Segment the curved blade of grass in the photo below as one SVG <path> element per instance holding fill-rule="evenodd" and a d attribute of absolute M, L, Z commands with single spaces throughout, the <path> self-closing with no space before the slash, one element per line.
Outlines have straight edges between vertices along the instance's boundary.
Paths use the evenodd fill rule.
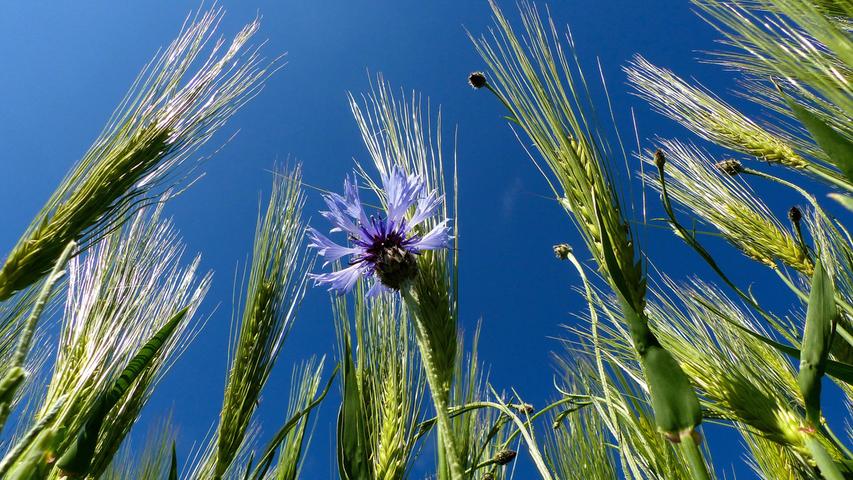
<path fill-rule="evenodd" d="M 188 312 L 190 307 L 184 307 L 173 316 L 140 350 L 131 360 L 109 390 L 99 397 L 83 427 L 77 434 L 76 440 L 63 454 L 57 463 L 57 467 L 68 477 L 77 478 L 85 476 L 89 469 L 97 445 L 98 437 L 105 417 L 127 391 L 136 379 L 157 355 L 161 348 L 169 339 Z"/>
<path fill-rule="evenodd" d="M 323 401 L 330 389 L 339 370 L 340 366 L 336 366 L 322 392 L 310 403 L 304 408 L 291 417 L 276 433 L 268 444 L 259 460 L 258 465 L 252 473 L 251 478 L 254 480 L 261 480 L 269 467 L 273 459 L 276 450 L 287 435 L 298 423 Z"/>
<path fill-rule="evenodd" d="M 276 464 L 268 476 L 275 480 L 297 480 L 300 476 L 301 470 L 302 456 L 310 443 L 311 434 L 308 428 L 309 416 L 301 418 L 295 427 L 290 430 L 280 444 Z M 306 362 L 302 362 L 293 368 L 292 376 L 287 408 L 287 419 L 304 408 L 315 398 L 321 386 L 322 375 L 324 369 L 325 357 L 318 361 L 314 356 Z M 247 480 L 251 471 L 251 461 L 246 468 L 247 472 L 246 476 Z"/>
<path fill-rule="evenodd" d="M 337 426 L 337 457 L 340 477 L 345 480 L 357 480 L 363 478 L 369 478 L 371 470 L 367 450 L 366 423 L 364 403 L 362 401 L 358 379 L 352 359 L 350 342 L 348 336 L 344 341 L 343 372 L 343 398 L 338 415 Z"/>

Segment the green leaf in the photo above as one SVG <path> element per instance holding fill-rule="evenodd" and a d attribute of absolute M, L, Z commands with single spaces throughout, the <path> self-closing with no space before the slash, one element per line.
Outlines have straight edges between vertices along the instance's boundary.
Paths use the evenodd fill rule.
<path fill-rule="evenodd" d="M 829 275 L 823 267 L 819 259 L 815 266 L 815 270 L 812 279 L 800 358 L 800 370 L 798 376 L 798 383 L 805 402 L 807 420 L 814 425 L 820 425 L 821 409 L 820 405 L 821 381 L 826 369 L 827 360 L 838 313 L 836 309 L 834 285 Z"/>
<path fill-rule="evenodd" d="M 367 448 L 365 408 L 362 401 L 361 390 L 352 360 L 350 344 L 348 338 L 345 342 L 343 388 L 343 399 L 338 416 L 337 433 L 338 464 L 340 477 L 345 480 L 358 480 L 371 478 L 370 460 Z"/>
<path fill-rule="evenodd" d="M 177 459 L 176 450 L 176 444 L 174 440 L 173 441 L 171 455 L 171 459 L 169 475 L 169 480 L 179 480 Z"/>
<path fill-rule="evenodd" d="M 843 206 L 849 211 L 853 212 L 853 197 L 837 193 L 829 193 L 827 196 L 837 202 Z"/>
<path fill-rule="evenodd" d="M 184 318 L 189 311 L 189 307 L 185 307 L 179 311 L 165 324 L 160 329 L 140 350 L 128 364 L 113 385 L 109 392 L 109 400 L 112 404 L 111 407 L 121 398 L 133 382 L 137 379 L 139 375 L 150 363 L 173 333 L 178 325 Z"/>
<path fill-rule="evenodd" d="M 817 144 L 835 165 L 840 169 L 847 179 L 853 181 L 853 143 L 833 129 L 817 116 L 785 94 L 781 93 L 787 104 L 797 118 L 809 132 Z"/>
<path fill-rule="evenodd" d="M 255 480 L 260 480 L 264 478 L 272 462 L 276 450 L 291 430 L 298 425 L 300 420 L 311 413 L 311 411 L 321 403 L 328 393 L 338 372 L 339 367 L 336 367 L 324 389 L 314 400 L 303 409 L 293 415 L 276 433 L 265 448 L 264 453 L 261 457 L 257 466 L 252 472 L 251 478 Z"/>
<path fill-rule="evenodd" d="M 172 316 L 140 350 L 130 361 L 109 390 L 100 395 L 88 413 L 88 417 L 71 446 L 64 453 L 56 465 L 64 475 L 74 478 L 82 477 L 87 474 L 94 454 L 101 427 L 106 416 L 140 374 L 150 363 L 173 333 L 178 325 L 188 312 L 189 307 L 185 307 Z"/>

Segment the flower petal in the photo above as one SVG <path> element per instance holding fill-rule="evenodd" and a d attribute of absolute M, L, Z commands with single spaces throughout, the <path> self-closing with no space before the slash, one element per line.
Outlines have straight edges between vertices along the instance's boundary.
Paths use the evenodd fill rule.
<path fill-rule="evenodd" d="M 449 234 L 448 220 L 444 220 L 433 228 L 432 230 L 411 245 L 412 249 L 417 252 L 425 250 L 434 250 L 448 247 L 451 237 Z"/>
<path fill-rule="evenodd" d="M 350 291 L 354 286 L 356 282 L 364 273 L 364 267 L 360 264 L 355 264 L 344 269 L 322 274 L 310 274 L 309 277 L 315 280 L 316 285 L 329 285 L 329 291 L 335 292 L 338 295 L 342 295 Z"/>
<path fill-rule="evenodd" d="M 398 225 L 404 218 L 406 212 L 416 200 L 423 188 L 423 182 L 419 176 L 414 174 L 410 175 L 406 175 L 402 168 L 396 167 L 387 175 L 382 175 L 383 190 L 385 191 L 387 204 L 387 215 L 388 219 Z"/>
<path fill-rule="evenodd" d="M 333 262 L 347 255 L 353 255 L 361 253 L 361 249 L 341 246 L 331 240 L 312 227 L 308 227 L 307 231 L 310 238 L 310 242 L 308 247 L 317 249 L 317 254 L 325 258 L 324 267 Z"/>
<path fill-rule="evenodd" d="M 333 193 L 331 194 L 322 196 L 329 210 L 320 212 L 322 216 L 328 220 L 333 226 L 331 232 L 343 231 L 355 235 L 359 235 L 359 229 L 351 217 L 346 213 L 348 208 L 345 200 L 339 195 Z"/>
<path fill-rule="evenodd" d="M 391 292 L 392 290 L 383 284 L 377 279 L 375 279 L 372 285 L 366 294 L 366 298 L 372 298 L 382 293 Z"/>
<path fill-rule="evenodd" d="M 407 223 L 407 229 L 409 230 L 423 222 L 426 219 L 431 217 L 436 214 L 437 209 L 443 200 L 443 196 L 439 196 L 435 190 L 426 197 L 418 198 L 418 203 L 414 214 Z"/>
<path fill-rule="evenodd" d="M 360 199 L 356 177 L 353 173 L 352 182 L 349 178 L 345 179 L 344 186 L 346 198 L 347 214 L 360 223 L 363 224 L 367 223 L 367 218 L 364 212 Z"/>

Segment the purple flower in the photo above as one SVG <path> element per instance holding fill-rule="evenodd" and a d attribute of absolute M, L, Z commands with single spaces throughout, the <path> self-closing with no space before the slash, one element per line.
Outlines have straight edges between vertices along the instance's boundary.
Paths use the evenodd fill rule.
<path fill-rule="evenodd" d="M 395 168 L 388 174 L 382 173 L 381 179 L 386 198 L 386 218 L 365 215 L 361 202 L 355 178 L 344 180 L 344 196 L 333 193 L 323 196 L 329 210 L 320 213 L 333 224 L 332 232 L 343 232 L 348 235 L 349 246 L 339 245 L 313 228 L 308 227 L 309 246 L 317 249 L 320 256 L 324 257 L 324 267 L 349 255 L 348 266 L 340 270 L 321 274 L 311 274 L 317 285 L 329 285 L 329 290 L 341 295 L 351 290 L 360 277 L 373 277 L 374 281 L 367 294 L 368 298 L 388 289 L 398 290 L 417 275 L 416 256 L 425 250 L 446 248 L 450 239 L 446 218 L 428 232 L 422 235 L 416 227 L 436 214 L 443 198 L 434 191 L 424 194 L 425 186 L 421 177 L 413 174 L 407 175 L 401 168 Z M 413 206 L 413 214 L 407 216 Z"/>

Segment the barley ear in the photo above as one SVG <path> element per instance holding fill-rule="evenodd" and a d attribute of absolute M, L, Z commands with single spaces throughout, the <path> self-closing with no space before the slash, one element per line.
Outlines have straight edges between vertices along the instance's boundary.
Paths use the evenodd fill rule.
<path fill-rule="evenodd" d="M 251 268 L 238 332 L 233 342 L 231 363 L 226 383 L 217 434 L 215 456 L 212 460 L 213 478 L 222 478 L 231 466 L 244 442 L 246 433 L 265 385 L 286 338 L 294 322 L 306 288 L 306 272 L 310 267 L 310 260 L 303 254 L 302 243 L 305 229 L 301 219 L 304 197 L 301 187 L 301 167 L 297 166 L 291 172 L 276 174 L 266 211 L 257 223 Z"/>
<path fill-rule="evenodd" d="M 229 45 L 217 40 L 209 55 L 203 54 L 223 16 L 223 9 L 215 7 L 211 11 L 199 14 L 185 24 L 177 39 L 152 60 L 139 76 L 99 137 L 84 156 L 71 170 L 18 241 L 0 268 L 0 302 L 35 282 L 48 273 L 68 242 L 77 241 L 83 250 L 126 221 L 140 208 L 157 202 L 160 194 L 185 180 L 193 170 L 188 160 L 237 110 L 257 93 L 273 69 L 262 59 L 257 48 L 250 48 L 247 44 L 259 27 L 258 20 L 246 25 Z M 191 74 L 191 69 L 197 65 L 199 70 Z"/>

